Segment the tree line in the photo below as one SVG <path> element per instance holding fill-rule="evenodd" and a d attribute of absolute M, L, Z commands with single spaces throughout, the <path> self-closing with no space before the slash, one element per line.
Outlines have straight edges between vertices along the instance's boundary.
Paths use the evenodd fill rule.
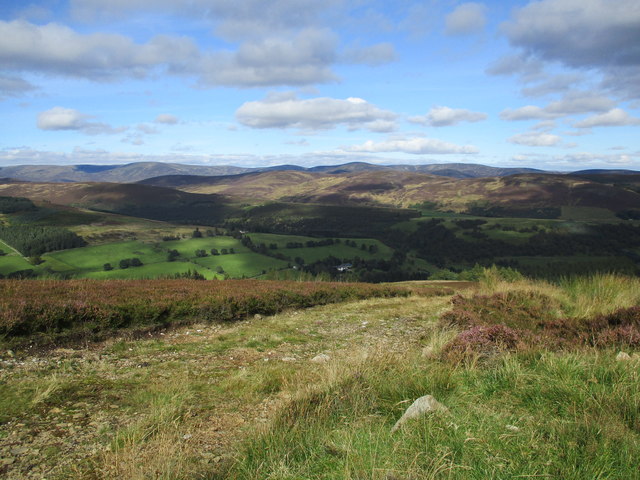
<path fill-rule="evenodd" d="M 86 244 L 83 238 L 70 231 L 60 227 L 20 225 L 21 226 L 0 226 L 0 238 L 17 250 L 24 256 L 37 256 L 47 252 L 67 249 L 85 246 Z"/>

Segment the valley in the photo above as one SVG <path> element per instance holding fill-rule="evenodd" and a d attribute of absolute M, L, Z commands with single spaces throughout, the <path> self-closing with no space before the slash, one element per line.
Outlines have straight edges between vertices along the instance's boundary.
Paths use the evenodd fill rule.
<path fill-rule="evenodd" d="M 63 278 L 166 278 L 184 275 L 207 279 L 242 278 L 315 278 L 374 282 L 419 279 L 474 279 L 473 267 L 496 265 L 540 278 L 608 271 L 636 275 L 640 264 L 640 173 L 609 171 L 589 171 L 566 174 L 510 171 L 453 164 L 434 175 L 435 168 L 412 171 L 405 167 L 385 167 L 363 164 L 306 169 L 289 166 L 230 174 L 230 167 L 217 176 L 174 175 L 145 178 L 138 183 L 44 182 L 9 180 L 0 184 L 0 197 L 7 199 L 0 221 L 0 238 L 6 246 L 0 259 L 0 275 L 17 277 L 44 276 Z M 29 235 L 52 235 L 53 228 L 63 228 L 77 236 L 64 251 L 52 244 L 44 249 L 18 248 L 10 232 L 29 231 Z M 97 176 L 114 169 L 82 167 Z M 140 165 L 134 171 L 158 172 L 149 165 Z M 500 176 L 471 176 L 486 171 Z"/>

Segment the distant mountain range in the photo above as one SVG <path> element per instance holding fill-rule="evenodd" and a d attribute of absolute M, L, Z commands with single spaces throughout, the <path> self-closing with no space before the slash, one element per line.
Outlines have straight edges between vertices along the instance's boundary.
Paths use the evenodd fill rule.
<path fill-rule="evenodd" d="M 307 168 L 294 165 L 285 165 L 262 168 L 250 168 L 231 166 L 208 166 L 153 162 L 139 162 L 123 165 L 32 165 L 10 166 L 0 168 L 0 178 L 37 182 L 98 182 L 133 183 L 156 177 L 184 175 L 213 176 L 223 176 L 270 171 L 296 171 L 313 172 L 333 175 L 369 171 L 388 170 L 430 174 L 455 178 L 472 178 L 504 176 L 525 173 L 540 173 L 544 171 L 528 168 L 503 168 L 474 164 L 451 163 L 447 164 L 413 165 L 399 165 L 389 166 L 377 165 L 361 162 L 355 162 L 339 165 L 311 167 Z"/>

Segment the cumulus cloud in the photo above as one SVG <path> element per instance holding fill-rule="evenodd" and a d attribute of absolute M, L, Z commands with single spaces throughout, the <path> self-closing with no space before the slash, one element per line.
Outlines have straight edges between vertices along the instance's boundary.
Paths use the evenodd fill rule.
<path fill-rule="evenodd" d="M 640 125 L 640 118 L 630 116 L 627 112 L 619 108 L 615 108 L 604 113 L 591 116 L 575 124 L 574 126 L 580 128 L 588 128 L 605 126 L 609 127 L 614 126 Z"/>
<path fill-rule="evenodd" d="M 374 131 L 388 131 L 394 126 L 393 122 L 397 116 L 392 112 L 383 110 L 359 98 L 336 99 L 324 97 L 309 99 L 299 99 L 293 94 L 277 94 L 260 101 L 245 102 L 236 112 L 236 117 L 241 124 L 254 128 L 291 128 L 312 130 L 333 128 L 339 125 L 345 125 L 351 129 L 368 129 Z"/>
<path fill-rule="evenodd" d="M 527 52 L 548 60 L 557 60 L 571 66 L 583 67 L 640 64 L 640 50 L 637 48 L 640 28 L 640 11 L 636 0 L 617 0 L 613 2 L 606 0 L 543 0 L 531 3 L 515 11 L 514 18 L 503 27 L 511 43 L 516 46 L 521 47 Z"/>
<path fill-rule="evenodd" d="M 171 114 L 160 114 L 155 118 L 154 122 L 162 124 L 173 125 L 178 123 L 178 118 L 175 116 Z"/>
<path fill-rule="evenodd" d="M 480 112 L 476 112 L 464 109 L 455 109 L 444 106 L 435 106 L 424 116 L 413 116 L 408 119 L 410 122 L 419 124 L 428 125 L 435 127 L 449 126 L 458 124 L 462 122 L 478 122 L 484 120 L 488 117 L 487 114 Z"/>
<path fill-rule="evenodd" d="M 460 5 L 451 13 L 445 18 L 445 33 L 448 35 L 462 35 L 476 33 L 483 30 L 486 23 L 485 15 L 487 8 L 484 4 L 471 2 Z"/>
<path fill-rule="evenodd" d="M 299 86 L 336 81 L 337 77 L 330 69 L 338 60 L 338 38 L 328 29 L 308 28 L 286 35 L 261 37 L 242 42 L 236 50 L 201 51 L 190 38 L 159 34 L 145 43 L 136 43 L 131 38 L 118 34 L 81 34 L 65 26 L 57 24 L 37 25 L 20 20 L 10 22 L 0 21 L 0 63 L 7 70 L 43 73 L 85 78 L 95 81 L 112 81 L 120 77 L 140 78 L 161 72 L 177 75 L 189 75 L 197 77 L 200 86 L 209 87 L 222 86 L 254 87 L 258 86 L 289 85 Z M 389 60 L 394 53 L 388 44 L 351 50 L 351 60 L 374 64 Z"/>
<path fill-rule="evenodd" d="M 74 131 L 79 131 L 88 135 L 111 134 L 116 134 L 126 131 L 129 127 L 113 127 L 104 123 L 88 121 L 92 117 L 76 110 L 57 106 L 49 110 L 40 113 L 37 118 L 37 127 L 42 130 L 57 131 L 63 130 Z"/>
<path fill-rule="evenodd" d="M 615 81 L 625 75 L 638 73 L 640 65 L 640 49 L 637 47 L 640 41 L 640 10 L 636 0 L 618 0 L 614 2 L 603 0 L 540 0 L 529 4 L 515 11 L 512 19 L 503 25 L 503 30 L 512 45 L 521 48 L 525 55 L 548 61 L 557 61 L 569 67 L 584 68 L 595 68 L 604 73 L 610 87 L 622 94 L 629 96 L 640 94 L 638 85 Z"/>
<path fill-rule="evenodd" d="M 551 102 L 544 107 L 529 105 L 513 109 L 505 109 L 500 113 L 500 117 L 504 120 L 512 121 L 538 119 L 553 119 L 572 115 L 599 112 L 606 112 L 614 106 L 615 102 L 607 97 L 587 92 L 573 92 L 556 101 Z"/>
<path fill-rule="evenodd" d="M 25 21 L 17 20 L 9 22 L 0 21 L 0 61 L 4 68 L 20 71 L 30 71 L 88 78 L 94 80 L 111 80 L 119 76 L 127 76 L 142 77 L 148 75 L 154 68 L 163 66 L 169 69 L 178 71 L 187 63 L 197 57 L 198 51 L 196 46 L 189 40 L 183 37 L 157 36 L 144 44 L 136 44 L 130 38 L 117 34 L 80 34 L 65 26 L 53 23 L 40 26 Z"/>
<path fill-rule="evenodd" d="M 306 29 L 292 36 L 282 37 L 268 37 L 244 43 L 234 52 L 214 52 L 204 56 L 200 68 L 200 84 L 207 86 L 221 85 L 250 87 L 259 86 L 284 85 L 296 86 L 330 82 L 338 80 L 330 67 L 336 60 L 337 37 L 330 30 L 318 29 Z"/>
<path fill-rule="evenodd" d="M 479 151 L 477 147 L 470 145 L 462 146 L 436 139 L 416 137 L 408 139 L 395 139 L 379 142 L 375 142 L 370 140 L 360 145 L 351 146 L 345 149 L 352 152 L 382 153 L 383 152 L 399 152 L 419 155 L 432 154 L 475 154 Z"/>
<path fill-rule="evenodd" d="M 511 137 L 507 140 L 508 142 L 521 145 L 532 146 L 557 146 L 562 140 L 562 138 L 553 134 L 542 132 L 528 132 L 526 133 L 518 134 Z"/>

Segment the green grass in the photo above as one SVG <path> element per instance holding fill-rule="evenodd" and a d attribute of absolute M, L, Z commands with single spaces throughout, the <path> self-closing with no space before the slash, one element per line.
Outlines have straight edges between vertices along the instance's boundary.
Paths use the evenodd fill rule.
<path fill-rule="evenodd" d="M 255 245 L 262 243 L 266 245 L 275 244 L 279 247 L 274 252 L 281 253 L 292 258 L 299 257 L 304 259 L 306 263 L 312 263 L 326 258 L 332 256 L 342 259 L 352 259 L 357 256 L 363 259 L 387 259 L 392 256 L 393 250 L 378 240 L 367 238 L 341 238 L 339 243 L 334 243 L 334 245 L 317 247 L 290 248 L 286 248 L 286 243 L 295 242 L 304 244 L 308 241 L 317 241 L 322 239 L 313 237 L 301 236 L 254 233 L 249 235 Z M 370 253 L 359 248 L 364 242 L 367 246 L 374 245 L 378 248 L 376 253 Z M 350 247 L 345 244 L 346 240 L 355 241 L 359 247 Z"/>
<path fill-rule="evenodd" d="M 144 265 L 140 267 L 130 267 L 126 269 L 122 269 L 115 267 L 114 270 L 108 271 L 100 270 L 102 271 L 89 272 L 83 275 L 83 278 L 102 279 L 149 279 L 185 273 L 190 270 L 192 272 L 197 272 L 203 275 L 207 279 L 222 278 L 210 270 L 194 263 L 181 261 L 175 261 L 173 262 L 161 262 Z"/>
<path fill-rule="evenodd" d="M 450 365 L 418 358 L 385 357 L 349 365 L 336 380 L 325 378 L 322 384 L 289 403 L 281 412 L 267 432 L 249 441 L 228 478 L 283 478 L 334 479 L 436 478 L 475 479 L 544 476 L 567 479 L 598 478 L 638 478 L 636 458 L 640 453 L 638 429 L 640 418 L 635 390 L 638 384 L 634 370 L 615 362 L 613 355 L 548 355 L 538 356 L 508 356 L 489 369 L 460 369 Z M 389 430 L 412 400 L 426 393 L 432 394 L 450 409 L 447 414 L 433 414 L 407 424 L 394 435 Z"/>
<path fill-rule="evenodd" d="M 43 256 L 43 259 L 50 257 L 61 263 L 80 271 L 89 271 L 102 270 L 104 264 L 109 263 L 116 269 L 121 259 L 137 257 L 145 264 L 156 263 L 165 261 L 167 256 L 166 252 L 149 244 L 137 241 L 129 241 L 127 242 L 116 242 L 103 245 L 82 247 L 50 254 Z"/>
<path fill-rule="evenodd" d="M 233 248 L 236 253 L 247 253 L 251 251 L 242 245 L 240 241 L 232 237 L 226 236 L 218 236 L 214 237 L 193 238 L 163 242 L 159 245 L 164 249 L 175 249 L 179 251 L 182 256 L 189 257 L 195 257 L 195 251 L 204 249 L 208 254 L 213 247 L 219 250 L 223 248 Z"/>
<path fill-rule="evenodd" d="M 5 275 L 15 271 L 30 269 L 35 269 L 35 267 L 29 263 L 26 259 L 14 251 L 12 247 L 0 240 L 0 250 L 4 251 L 6 255 L 0 256 L 0 274 Z"/>
<path fill-rule="evenodd" d="M 247 253 L 240 253 L 203 257 L 205 258 L 192 258 L 191 261 L 196 264 L 207 268 L 212 271 L 216 271 L 216 267 L 222 267 L 225 273 L 234 278 L 243 277 L 253 277 L 261 275 L 263 271 L 275 270 L 287 268 L 288 262 L 255 253 L 250 251 Z"/>

